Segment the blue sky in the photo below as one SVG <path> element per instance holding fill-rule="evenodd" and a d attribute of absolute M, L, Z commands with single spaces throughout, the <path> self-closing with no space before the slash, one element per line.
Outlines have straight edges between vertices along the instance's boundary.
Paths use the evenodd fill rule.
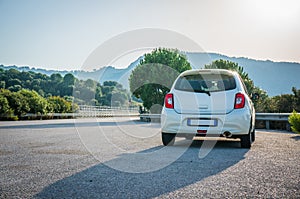
<path fill-rule="evenodd" d="M 106 1 L 78 0 L 0 0 L 0 64 L 9 65 L 28 65 L 32 67 L 65 70 L 80 69 L 83 64 L 92 52 L 103 43 L 117 35 L 134 30 L 146 28 L 164 29 L 174 31 L 187 37 L 196 42 L 207 52 L 214 52 L 232 56 L 240 56 L 264 60 L 300 62 L 300 1 L 296 0 L 210 0 L 191 0 L 187 1 L 171 0 L 110 0 Z M 140 55 L 136 53 L 116 63 L 115 67 L 125 67 Z"/>

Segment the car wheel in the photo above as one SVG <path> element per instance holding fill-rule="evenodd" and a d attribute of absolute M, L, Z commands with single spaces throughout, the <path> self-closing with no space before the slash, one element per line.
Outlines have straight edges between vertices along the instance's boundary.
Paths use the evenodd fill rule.
<path fill-rule="evenodd" d="M 250 131 L 247 135 L 243 135 L 240 137 L 241 141 L 241 147 L 244 148 L 251 148 L 252 140 L 251 136 L 252 134 Z"/>
<path fill-rule="evenodd" d="M 164 146 L 173 146 L 175 141 L 175 138 L 176 134 L 164 133 L 162 133 L 162 141 Z"/>
<path fill-rule="evenodd" d="M 253 131 L 251 133 L 252 142 L 256 141 L 255 140 L 255 129 L 253 129 Z"/>

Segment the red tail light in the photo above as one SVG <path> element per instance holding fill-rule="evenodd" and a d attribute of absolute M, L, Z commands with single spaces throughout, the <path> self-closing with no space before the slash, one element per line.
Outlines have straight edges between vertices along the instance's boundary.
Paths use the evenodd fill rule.
<path fill-rule="evenodd" d="M 165 107 L 168 108 L 173 109 L 174 107 L 173 94 L 172 93 L 168 93 L 165 97 Z"/>
<path fill-rule="evenodd" d="M 239 109 L 244 108 L 245 104 L 245 95 L 241 93 L 237 93 L 235 97 L 235 104 L 234 108 L 237 109 Z"/>

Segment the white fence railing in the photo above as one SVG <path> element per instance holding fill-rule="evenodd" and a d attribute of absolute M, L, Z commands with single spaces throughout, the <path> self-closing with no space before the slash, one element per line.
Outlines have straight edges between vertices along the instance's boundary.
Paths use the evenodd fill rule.
<path fill-rule="evenodd" d="M 139 111 L 138 107 L 116 107 L 98 106 L 91 106 L 81 105 L 80 104 L 78 113 L 76 113 L 76 116 L 79 117 L 109 117 L 128 116 L 139 116 Z"/>
<path fill-rule="evenodd" d="M 51 113 L 40 115 L 42 114 L 33 114 L 29 113 L 22 117 L 27 118 L 69 118 L 90 117 L 138 117 L 139 115 L 139 108 L 137 107 L 117 107 L 97 106 L 91 106 L 81 105 L 80 104 L 79 109 L 76 113 Z"/>

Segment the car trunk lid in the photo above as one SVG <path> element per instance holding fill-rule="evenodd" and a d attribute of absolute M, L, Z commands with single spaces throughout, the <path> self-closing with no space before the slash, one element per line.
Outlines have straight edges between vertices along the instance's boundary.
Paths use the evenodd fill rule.
<path fill-rule="evenodd" d="M 183 114 L 225 114 L 231 112 L 234 108 L 235 99 L 235 95 L 237 92 L 235 80 L 232 75 L 216 74 L 206 73 L 208 74 L 190 74 L 186 76 L 180 77 L 177 81 L 173 89 L 174 99 L 174 108 L 176 112 Z"/>

